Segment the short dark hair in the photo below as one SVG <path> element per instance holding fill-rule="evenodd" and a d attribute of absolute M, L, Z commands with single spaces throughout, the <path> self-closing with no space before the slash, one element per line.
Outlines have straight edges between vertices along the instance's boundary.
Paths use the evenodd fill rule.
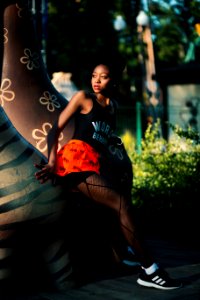
<path fill-rule="evenodd" d="M 98 65 L 102 64 L 107 66 L 109 68 L 111 75 L 111 76 L 116 83 L 119 83 L 122 77 L 123 72 L 125 68 L 125 63 L 123 59 L 118 55 L 111 55 L 113 56 L 108 55 L 104 56 L 105 55 L 99 55 L 93 62 L 92 70 Z"/>

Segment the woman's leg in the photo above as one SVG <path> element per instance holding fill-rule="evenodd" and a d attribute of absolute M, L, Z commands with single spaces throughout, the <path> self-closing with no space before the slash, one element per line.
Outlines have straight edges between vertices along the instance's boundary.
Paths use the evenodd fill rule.
<path fill-rule="evenodd" d="M 148 267 L 152 264 L 152 260 L 149 255 L 144 248 L 139 240 L 138 234 L 135 226 L 133 222 L 131 212 L 130 214 L 131 203 L 122 195 L 115 191 L 113 187 L 108 183 L 100 176 L 96 174 L 92 174 L 92 175 L 88 177 L 82 182 L 77 186 L 78 190 L 84 194 L 91 199 L 108 207 L 109 207 L 115 211 L 119 218 L 120 226 L 123 233 L 128 243 L 132 246 L 135 253 L 143 267 Z"/>
<path fill-rule="evenodd" d="M 77 189 L 91 199 L 97 202 L 107 206 L 114 210 L 118 216 L 121 229 L 128 243 L 132 246 L 133 250 L 137 256 L 143 270 L 139 276 L 137 283 L 143 286 L 169 290 L 170 289 L 175 289 L 181 287 L 182 283 L 176 280 L 171 279 L 165 271 L 159 268 L 157 264 L 153 262 L 151 258 L 142 245 L 139 239 L 130 211 L 131 204 L 129 199 L 128 201 L 124 196 L 119 193 L 100 176 L 96 174 L 93 174 L 88 176 L 85 180 L 77 184 Z"/>

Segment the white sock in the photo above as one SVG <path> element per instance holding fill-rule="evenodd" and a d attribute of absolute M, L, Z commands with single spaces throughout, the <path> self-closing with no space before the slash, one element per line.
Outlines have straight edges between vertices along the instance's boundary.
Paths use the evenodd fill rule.
<path fill-rule="evenodd" d="M 143 269 L 146 271 L 144 272 L 148 275 L 151 275 L 153 273 L 159 268 L 157 264 L 155 263 L 153 263 L 150 267 L 146 268 L 143 267 Z"/>

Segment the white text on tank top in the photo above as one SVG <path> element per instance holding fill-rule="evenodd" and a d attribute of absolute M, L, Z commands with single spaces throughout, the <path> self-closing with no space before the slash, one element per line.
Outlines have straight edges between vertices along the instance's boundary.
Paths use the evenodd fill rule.
<path fill-rule="evenodd" d="M 102 144 L 107 145 L 108 141 L 109 138 L 113 131 L 113 130 L 109 124 L 108 124 L 104 121 L 95 121 L 97 122 L 92 122 L 92 124 L 94 128 L 95 131 L 94 132 L 92 138 L 97 141 L 101 143 Z"/>

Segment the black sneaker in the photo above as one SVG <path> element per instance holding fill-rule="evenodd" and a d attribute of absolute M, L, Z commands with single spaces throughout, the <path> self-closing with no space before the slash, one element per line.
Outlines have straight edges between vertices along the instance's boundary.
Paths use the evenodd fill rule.
<path fill-rule="evenodd" d="M 183 285 L 177 280 L 171 279 L 167 273 L 163 270 L 159 268 L 159 269 L 152 274 L 151 275 L 147 275 L 145 272 L 141 273 L 137 281 L 138 284 L 147 287 L 151 287 L 164 290 L 170 290 L 179 288 Z"/>

